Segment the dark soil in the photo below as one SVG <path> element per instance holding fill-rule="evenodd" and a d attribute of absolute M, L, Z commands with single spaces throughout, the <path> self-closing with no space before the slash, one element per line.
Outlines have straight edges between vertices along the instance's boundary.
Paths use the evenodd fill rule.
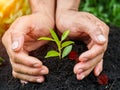
<path fill-rule="evenodd" d="M 44 64 L 49 68 L 50 72 L 49 74 L 45 76 L 46 79 L 44 83 L 41 84 L 37 83 L 29 83 L 25 85 L 22 85 L 18 79 L 13 78 L 12 74 L 11 73 L 11 66 L 9 62 L 9 58 L 2 44 L 0 44 L 0 56 L 5 60 L 1 66 L 0 67 L 0 90 L 120 90 L 120 50 L 120 28 L 111 27 L 110 31 L 109 38 L 108 48 L 104 56 L 104 69 L 102 73 L 106 74 L 109 78 L 108 84 L 104 85 L 102 85 L 98 84 L 97 80 L 97 76 L 96 78 L 93 73 L 92 73 L 83 80 L 82 81 L 78 81 L 75 76 L 73 72 L 73 68 L 76 62 L 68 59 L 68 57 L 67 57 L 63 60 L 59 60 L 58 58 L 54 58 L 44 59 L 44 55 L 46 54 L 46 51 L 55 47 L 50 47 L 53 46 L 55 46 L 50 44 L 49 44 L 35 51 L 31 52 L 30 56 L 31 55 L 32 55 L 38 58 L 43 61 Z M 79 41 L 75 41 L 75 44 L 73 50 L 74 50 L 80 54 L 87 49 L 85 44 Z M 1 43 L 1 39 L 0 41 Z"/>

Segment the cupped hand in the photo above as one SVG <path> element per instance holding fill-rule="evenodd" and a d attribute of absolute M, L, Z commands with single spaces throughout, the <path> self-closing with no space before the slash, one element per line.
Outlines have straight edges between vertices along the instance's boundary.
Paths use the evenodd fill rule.
<path fill-rule="evenodd" d="M 79 61 L 74 67 L 74 73 L 75 73 L 78 80 L 81 80 L 88 75 L 89 75 L 92 70 L 94 70 L 95 77 L 96 76 L 98 76 L 102 70 L 103 66 L 103 57 L 107 47 L 108 42 L 108 38 L 109 28 L 106 24 L 99 19 L 93 15 L 89 13 L 85 12 L 81 12 L 69 10 L 65 11 L 64 11 L 57 14 L 56 19 L 56 24 L 58 29 L 61 33 L 68 29 L 70 30 L 70 35 L 69 35 L 71 38 L 83 40 L 82 41 L 87 44 L 88 50 L 82 53 L 79 57 Z"/>
<path fill-rule="evenodd" d="M 29 56 L 29 52 L 38 48 L 39 47 L 40 47 L 46 43 L 48 42 L 44 41 L 38 41 L 37 39 L 42 36 L 50 36 L 49 29 L 54 27 L 54 20 L 48 16 L 43 14 L 44 13 L 35 13 L 30 15 L 21 17 L 16 20 L 10 27 L 6 32 L 2 38 L 2 41 L 6 49 L 9 56 L 12 67 L 12 73 L 15 78 L 18 78 L 24 81 L 36 82 L 40 83 L 44 81 L 44 75 L 48 74 L 49 71 L 47 67 L 43 65 L 41 61 L 36 58 L 32 56 Z"/>

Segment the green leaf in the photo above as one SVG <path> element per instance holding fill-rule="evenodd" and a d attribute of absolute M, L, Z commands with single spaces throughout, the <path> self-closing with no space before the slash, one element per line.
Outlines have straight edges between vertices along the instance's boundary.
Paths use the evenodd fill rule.
<path fill-rule="evenodd" d="M 60 43 L 59 39 L 57 35 L 54 31 L 54 30 L 51 29 L 50 32 L 52 36 L 58 47 L 58 51 L 60 48 Z"/>
<path fill-rule="evenodd" d="M 62 48 L 63 48 L 71 44 L 75 44 L 74 43 L 73 41 L 66 41 L 62 43 Z"/>
<path fill-rule="evenodd" d="M 70 45 L 65 48 L 64 49 L 62 54 L 62 58 L 63 58 L 68 55 L 71 51 L 72 49 L 72 45 Z"/>
<path fill-rule="evenodd" d="M 57 34 L 54 32 L 55 31 L 51 29 L 50 32 L 53 38 L 56 42 L 60 42 L 59 41 Z"/>
<path fill-rule="evenodd" d="M 57 51 L 53 50 L 49 51 L 48 50 L 47 56 L 46 54 L 45 58 L 51 57 L 55 57 L 60 55 L 59 54 Z"/>
<path fill-rule="evenodd" d="M 62 41 L 66 39 L 70 32 L 71 31 L 67 30 L 62 34 L 61 41 Z"/>
<path fill-rule="evenodd" d="M 46 37 L 41 37 L 37 39 L 39 40 L 43 40 L 54 41 L 52 38 Z"/>

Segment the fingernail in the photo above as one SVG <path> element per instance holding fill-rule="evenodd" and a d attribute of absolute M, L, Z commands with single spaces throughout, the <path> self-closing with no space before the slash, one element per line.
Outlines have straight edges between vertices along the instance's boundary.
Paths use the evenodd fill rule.
<path fill-rule="evenodd" d="M 99 76 L 100 72 L 101 71 L 97 70 L 97 76 Z"/>
<path fill-rule="evenodd" d="M 97 76 L 99 76 L 100 72 L 97 72 Z"/>
<path fill-rule="evenodd" d="M 85 78 L 85 76 L 83 74 L 81 77 L 81 80 Z"/>
<path fill-rule="evenodd" d="M 106 39 L 103 35 L 99 35 L 98 38 L 99 41 L 102 42 L 106 41 Z"/>
<path fill-rule="evenodd" d="M 19 41 L 14 41 L 12 45 L 12 49 L 14 50 L 14 49 L 18 48 L 19 43 L 17 42 Z"/>
<path fill-rule="evenodd" d="M 39 83 L 42 83 L 42 80 L 40 79 L 35 80 Z"/>

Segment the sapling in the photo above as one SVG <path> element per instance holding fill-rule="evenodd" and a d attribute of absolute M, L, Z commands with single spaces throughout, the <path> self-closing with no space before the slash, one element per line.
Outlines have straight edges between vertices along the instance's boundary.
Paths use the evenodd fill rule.
<path fill-rule="evenodd" d="M 54 29 L 53 31 L 51 28 L 50 33 L 52 37 L 53 38 L 47 37 L 41 37 L 37 40 L 44 40 L 51 41 L 55 42 L 57 46 L 57 50 L 52 50 L 48 51 L 45 57 L 45 58 L 52 57 L 57 57 L 58 55 L 59 59 L 65 58 L 64 57 L 66 56 L 71 52 L 72 48 L 72 44 L 74 44 L 74 42 L 72 41 L 65 41 L 65 40 L 68 36 L 70 32 L 71 31 L 67 30 L 64 32 L 63 33 L 60 40 L 59 39 L 57 35 L 54 31 Z"/>

